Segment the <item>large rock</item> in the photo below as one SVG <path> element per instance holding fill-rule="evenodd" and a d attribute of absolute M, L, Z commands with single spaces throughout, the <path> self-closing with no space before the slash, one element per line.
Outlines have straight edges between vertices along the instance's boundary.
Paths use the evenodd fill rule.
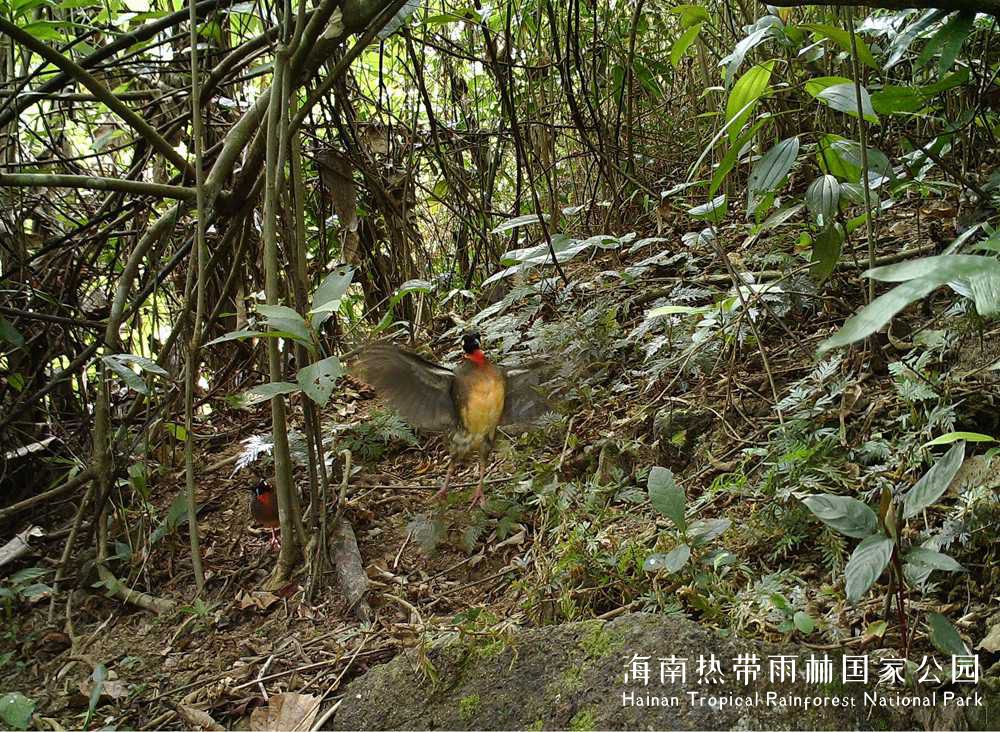
<path fill-rule="evenodd" d="M 832 654 L 833 680 L 826 683 L 808 683 L 803 679 L 809 657 L 823 658 L 823 652 L 721 637 L 684 618 L 635 613 L 606 623 L 591 621 L 443 643 L 421 654 L 415 650 L 399 656 L 347 685 L 342 705 L 330 723 L 337 729 L 810 729 L 997 728 L 995 706 L 1000 696 L 978 689 L 981 706 L 960 706 L 953 697 L 944 702 L 944 690 L 922 689 L 916 696 L 934 702 L 933 707 L 889 707 L 866 699 L 866 694 L 893 701 L 913 698 L 913 693 L 899 695 L 876 685 L 878 667 L 871 665 L 868 684 L 842 682 L 841 656 Z M 768 661 L 773 655 L 795 658 L 797 681 L 770 682 Z M 723 681 L 715 684 L 699 683 L 698 658 L 712 655 L 721 662 Z M 660 658 L 686 658 L 686 681 L 660 681 Z M 756 681 L 735 678 L 733 662 L 740 656 L 757 655 L 761 671 Z M 625 677 L 634 656 L 649 657 L 649 684 Z"/>

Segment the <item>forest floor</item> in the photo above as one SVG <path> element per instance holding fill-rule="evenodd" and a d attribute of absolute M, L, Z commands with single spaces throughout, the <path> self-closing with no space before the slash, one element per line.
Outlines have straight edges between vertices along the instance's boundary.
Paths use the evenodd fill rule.
<path fill-rule="evenodd" d="M 930 405 L 905 392 L 905 377 L 887 365 L 907 358 L 907 349 L 880 339 L 886 353 L 849 356 L 837 366 L 851 384 L 833 393 L 816 376 L 815 346 L 852 312 L 865 281 L 848 272 L 809 308 L 758 315 L 769 358 L 764 363 L 756 346 L 731 344 L 678 369 L 670 332 L 646 332 L 645 312 L 681 280 L 710 294 L 729 290 L 711 252 L 694 252 L 687 263 L 649 261 L 656 248 L 605 253 L 566 268 L 575 289 L 564 297 L 512 298 L 483 329 L 526 333 L 544 329 L 550 354 L 567 365 L 564 412 L 533 432 L 503 442 L 493 455 L 485 509 L 467 509 L 477 469 L 466 466 L 446 504 L 432 499 L 446 472 L 446 453 L 439 438 L 395 439 L 391 433 L 356 433 L 380 410 L 368 391 L 347 378 L 323 412 L 324 427 L 333 435 L 353 435 L 358 471 L 350 476 L 347 511 L 371 585 L 374 623 L 360 623 L 337 591 L 334 575 L 311 603 L 305 600 L 300 576 L 276 593 L 262 590 L 276 556 L 264 546 L 267 534 L 248 530 L 249 483 L 269 470 L 265 461 L 232 473 L 247 438 L 269 435 L 269 406 L 238 410 L 219 404 L 197 431 L 199 525 L 208 580 L 205 596 L 195 602 L 184 527 L 157 542 L 132 578 L 136 585 L 176 604 L 177 611 L 156 616 L 94 593 L 76 594 L 69 628 L 64 627 L 63 602 L 50 623 L 46 597 L 8 612 L 7 632 L 0 633 L 0 689 L 15 689 L 34 700 L 38 716 L 52 728 L 186 728 L 199 710 L 227 728 L 252 728 L 251 713 L 277 694 L 291 692 L 322 696 L 326 712 L 344 683 L 407 648 L 451 632 L 498 636 L 508 627 L 613 617 L 632 610 L 684 613 L 705 624 L 768 640 L 792 639 L 820 648 L 898 649 L 902 641 L 894 614 L 883 615 L 884 589 L 854 607 L 844 601 L 842 568 L 853 544 L 826 530 L 799 504 L 802 493 L 831 492 L 872 496 L 871 464 L 858 457 L 863 445 L 934 425 Z M 671 468 L 688 494 L 688 516 L 730 519 L 733 527 L 720 538 L 712 574 L 666 576 L 642 571 L 648 554 L 672 548 L 677 537 L 648 504 L 645 476 L 654 464 Z M 978 528 L 958 553 L 969 572 L 948 576 L 908 598 L 911 616 L 932 609 L 949 617 L 974 646 L 989 624 L 989 597 L 1000 585 L 988 545 L 977 543 Z M 949 424 L 955 429 L 997 430 L 983 421 L 979 396 L 996 386 L 996 326 L 986 334 L 970 331 L 935 355 L 935 386 L 949 373 L 976 374 L 947 393 L 965 401 Z M 122 509 L 113 531 L 127 545 L 147 516 L 164 517 L 184 485 L 180 452 L 154 482 L 150 507 Z M 914 307 L 899 322 L 915 333 L 942 316 L 933 302 L 928 313 Z M 783 442 L 775 433 L 795 419 L 807 430 Z M 675 360 L 671 371 L 648 344 L 653 335 Z M 94 674 L 99 667 L 108 671 L 90 714 Z M 882 473 L 893 481 L 904 479 L 889 453 Z M 773 410 L 772 383 L 786 403 L 784 415 Z M 905 250 L 921 239 L 906 235 L 892 252 Z M 923 630 L 914 637 L 914 649 L 930 648 Z M 961 502 L 952 496 L 947 517 L 953 520 Z M 638 266 L 638 276 L 623 280 L 619 273 Z M 996 530 L 996 499 L 986 519 Z M 755 252 L 729 247 L 751 262 Z M 907 473 L 908 486 L 923 470 Z"/>

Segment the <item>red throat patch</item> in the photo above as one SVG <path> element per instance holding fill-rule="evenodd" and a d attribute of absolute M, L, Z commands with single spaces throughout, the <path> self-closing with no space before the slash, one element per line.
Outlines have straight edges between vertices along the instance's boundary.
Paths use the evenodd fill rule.
<path fill-rule="evenodd" d="M 480 366 L 485 365 L 486 361 L 485 355 L 481 349 L 477 349 L 471 353 L 465 354 L 464 358 Z"/>

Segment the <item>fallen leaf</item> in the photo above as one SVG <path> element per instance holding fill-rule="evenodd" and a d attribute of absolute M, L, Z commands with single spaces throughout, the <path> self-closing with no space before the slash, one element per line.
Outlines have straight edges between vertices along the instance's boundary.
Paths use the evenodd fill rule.
<path fill-rule="evenodd" d="M 245 610 L 249 608 L 255 608 L 264 612 L 280 600 L 279 596 L 269 592 L 263 591 L 256 591 L 250 592 L 242 591 L 238 597 L 239 606 L 241 610 Z"/>
<path fill-rule="evenodd" d="M 220 732 L 226 729 L 217 722 L 206 712 L 193 707 L 182 704 L 178 704 L 175 708 L 179 716 L 188 728 L 198 730 L 202 730 L 212 732 Z"/>
<path fill-rule="evenodd" d="M 978 643 L 977 649 L 992 652 L 1000 651 L 1000 623 L 993 625 L 987 634 L 979 644 Z"/>
<path fill-rule="evenodd" d="M 300 732 L 310 729 L 319 709 L 321 697 L 311 695 L 292 693 L 284 693 L 271 696 L 267 707 L 259 707 L 252 712 L 250 720 L 250 729 L 254 732 L 266 732 L 270 730 L 282 730 L 286 732 Z"/>

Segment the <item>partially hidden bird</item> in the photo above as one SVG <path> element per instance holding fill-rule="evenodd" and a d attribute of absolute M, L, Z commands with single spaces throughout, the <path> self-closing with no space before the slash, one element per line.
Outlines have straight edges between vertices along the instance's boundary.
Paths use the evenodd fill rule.
<path fill-rule="evenodd" d="M 543 367 L 537 366 L 521 369 L 505 369 L 492 363 L 482 351 L 480 333 L 470 332 L 462 336 L 463 360 L 453 369 L 430 361 L 412 352 L 388 343 L 373 344 L 363 350 L 354 372 L 372 387 L 413 427 L 430 432 L 446 432 L 450 434 L 450 460 L 444 483 L 435 498 L 443 498 L 447 493 L 456 463 L 477 452 L 479 463 L 479 481 L 470 505 L 485 504 L 483 491 L 487 458 L 493 448 L 498 427 L 508 425 L 528 425 L 550 409 L 542 391 Z"/>
<path fill-rule="evenodd" d="M 271 484 L 264 480 L 261 480 L 251 486 L 252 495 L 250 502 L 250 510 L 252 518 L 257 525 L 270 530 L 271 538 L 268 546 L 273 549 L 280 549 L 280 543 L 275 532 L 280 526 L 277 497 Z"/>

